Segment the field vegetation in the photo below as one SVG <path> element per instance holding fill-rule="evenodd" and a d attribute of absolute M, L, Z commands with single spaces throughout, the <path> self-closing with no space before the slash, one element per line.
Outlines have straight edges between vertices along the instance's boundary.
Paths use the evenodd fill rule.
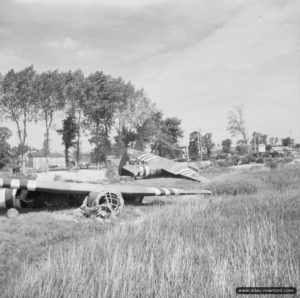
<path fill-rule="evenodd" d="M 4 232 L 6 246 L 0 246 L 2 257 L 12 263 L 2 264 L 1 272 L 6 273 L 6 278 L 2 276 L 3 297 L 231 297 L 235 296 L 235 288 L 241 286 L 292 286 L 300 288 L 300 167 L 291 165 L 269 170 L 253 170 L 241 173 L 218 174 L 209 186 L 217 195 L 209 198 L 191 197 L 175 200 L 159 206 L 151 199 L 138 209 L 146 214 L 145 220 L 138 222 L 122 218 L 110 224 L 82 224 L 53 222 L 47 216 L 29 215 L 22 219 L 1 219 L 0 233 Z M 165 184 L 166 179 L 155 182 Z"/>

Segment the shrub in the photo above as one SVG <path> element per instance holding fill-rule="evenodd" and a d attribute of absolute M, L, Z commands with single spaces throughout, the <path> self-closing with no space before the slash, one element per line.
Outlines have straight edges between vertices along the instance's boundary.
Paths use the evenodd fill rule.
<path fill-rule="evenodd" d="M 252 162 L 256 162 L 257 161 L 257 157 L 253 154 L 248 154 L 244 156 L 241 161 L 241 164 L 248 164 Z"/>
<path fill-rule="evenodd" d="M 257 157 L 256 162 L 257 163 L 264 163 L 264 158 L 262 156 L 258 156 L 260 157 Z"/>
<path fill-rule="evenodd" d="M 274 159 L 270 158 L 271 159 L 267 159 L 265 162 L 265 166 L 269 167 L 271 169 L 275 169 L 279 166 L 278 165 Z"/>
<path fill-rule="evenodd" d="M 231 160 L 226 160 L 228 159 L 224 160 L 216 161 L 216 165 L 220 167 L 229 167 L 234 165 L 233 161 Z"/>

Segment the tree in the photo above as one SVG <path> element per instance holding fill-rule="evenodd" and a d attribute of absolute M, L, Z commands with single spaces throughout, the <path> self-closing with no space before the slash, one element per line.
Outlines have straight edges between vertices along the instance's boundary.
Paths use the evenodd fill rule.
<path fill-rule="evenodd" d="M 143 89 L 135 90 L 134 86 L 130 82 L 122 86 L 122 95 L 121 99 L 117 99 L 117 106 L 116 113 L 118 121 L 117 122 L 117 131 L 118 135 L 117 140 L 118 146 L 120 148 L 129 146 L 129 144 L 134 145 L 140 149 L 144 149 L 146 141 L 150 141 L 151 137 L 154 133 L 152 129 L 155 125 L 153 120 L 150 118 L 155 117 L 156 110 L 155 106 L 147 97 Z"/>
<path fill-rule="evenodd" d="M 59 74 L 58 71 L 48 71 L 37 75 L 34 84 L 37 107 L 37 118 L 45 120 L 45 139 L 43 148 L 45 152 L 46 156 L 46 168 L 48 171 L 49 163 L 49 155 L 50 151 L 49 142 L 49 133 L 52 126 L 53 120 L 56 112 L 60 110 L 64 107 L 64 103 L 62 94 L 63 86 L 63 80 L 62 75 Z"/>
<path fill-rule="evenodd" d="M 84 113 L 86 117 L 86 124 L 89 126 L 91 134 L 90 143 L 95 145 L 94 158 L 98 165 L 100 161 L 106 160 L 106 155 L 111 149 L 111 144 L 109 138 L 109 134 L 114 121 L 115 104 L 114 99 L 112 79 L 111 77 L 106 75 L 102 72 L 97 72 L 90 75 L 87 79 L 86 100 L 84 106 Z"/>
<path fill-rule="evenodd" d="M 171 158 L 173 159 L 178 157 L 182 150 L 178 146 L 178 142 L 183 136 L 183 131 L 181 127 L 181 120 L 176 117 L 170 117 L 172 118 L 167 118 L 163 121 L 161 126 L 155 138 L 155 141 L 152 147 L 152 151 L 153 151 L 160 156 Z"/>
<path fill-rule="evenodd" d="M 63 125 L 62 129 L 56 131 L 62 135 L 63 144 L 65 148 L 65 161 L 67 169 L 69 166 L 69 149 L 74 146 L 78 127 L 73 116 L 69 115 L 66 119 L 63 120 Z"/>
<path fill-rule="evenodd" d="M 241 135 L 245 144 L 248 145 L 248 141 L 245 124 L 244 116 L 243 112 L 244 106 L 240 105 L 238 106 L 233 107 L 233 110 L 229 111 L 228 116 L 228 125 L 227 129 L 233 137 L 236 136 Z"/>
<path fill-rule="evenodd" d="M 134 97 L 135 89 L 131 82 L 126 83 L 120 78 L 119 78 L 115 80 L 116 92 L 118 99 L 116 102 L 116 109 L 115 113 L 116 119 L 115 125 L 116 123 L 116 129 L 117 133 L 116 144 L 117 147 L 122 150 L 124 146 L 123 132 L 129 132 L 130 128 L 129 130 L 127 123 L 128 116 L 130 112 L 130 102 Z"/>
<path fill-rule="evenodd" d="M 279 138 L 277 137 L 270 137 L 270 142 L 271 146 L 276 146 L 278 144 L 279 140 Z"/>
<path fill-rule="evenodd" d="M 122 146 L 123 144 L 125 148 L 127 148 L 129 144 L 135 142 L 137 139 L 138 135 L 135 131 L 131 130 L 130 130 L 124 126 L 123 125 L 120 136 L 119 134 L 118 136 L 117 134 L 117 138 L 119 141 L 121 136 Z"/>
<path fill-rule="evenodd" d="M 17 128 L 19 142 L 19 146 L 21 151 L 22 167 L 23 172 L 25 172 L 25 145 L 27 138 L 27 126 L 28 122 L 32 121 L 34 117 L 35 113 L 34 90 L 34 82 L 36 75 L 36 73 L 32 66 L 31 66 L 24 69 L 19 72 L 15 73 L 14 70 L 10 70 L 3 78 L 2 88 L 3 96 L 0 97 L 0 107 L 3 114 L 5 118 L 11 120 L 16 124 Z"/>
<path fill-rule="evenodd" d="M 6 127 L 0 127 L 0 169 L 6 165 L 8 163 L 9 163 L 11 155 L 10 152 L 10 146 L 7 142 L 7 141 L 12 135 L 11 131 Z"/>
<path fill-rule="evenodd" d="M 199 132 L 197 131 L 193 131 L 195 132 L 190 133 L 189 138 L 189 145 L 188 149 L 189 153 L 189 158 L 192 160 L 196 160 L 199 156 Z"/>
<path fill-rule="evenodd" d="M 222 141 L 222 151 L 225 153 L 230 153 L 231 149 L 232 142 L 231 139 L 228 138 Z"/>
<path fill-rule="evenodd" d="M 86 98 L 86 81 L 83 73 L 80 69 L 74 72 L 70 72 L 66 74 L 66 84 L 64 90 L 64 95 L 66 99 L 68 106 L 67 113 L 73 117 L 75 122 L 77 126 L 76 155 L 76 161 L 77 167 L 79 167 L 80 153 L 80 146 L 81 134 L 83 129 L 84 117 L 83 111 Z"/>
<path fill-rule="evenodd" d="M 245 141 L 246 140 L 239 140 L 237 143 L 236 150 L 238 154 L 243 155 L 247 153 L 248 153 L 248 146 Z"/>
<path fill-rule="evenodd" d="M 268 145 L 267 144 L 267 135 L 265 134 L 263 134 L 259 132 L 253 132 L 253 136 L 251 142 L 250 142 L 254 149 L 254 152 L 258 152 L 259 143 L 260 144 Z"/>
<path fill-rule="evenodd" d="M 281 142 L 282 140 L 282 146 L 290 146 L 288 147 L 292 146 L 292 145 L 294 141 L 292 138 L 288 137 L 286 138 L 282 138 Z"/>
<path fill-rule="evenodd" d="M 163 113 L 154 107 L 147 119 L 141 125 L 136 128 L 137 134 L 135 145 L 136 149 L 141 150 L 143 151 L 149 144 L 151 148 L 155 148 L 154 147 L 156 140 L 158 140 L 161 133 L 161 129 L 163 125 Z"/>
<path fill-rule="evenodd" d="M 203 147 L 206 151 L 207 158 L 210 158 L 211 154 L 212 151 L 215 145 L 212 140 L 212 133 L 206 133 L 202 138 Z"/>

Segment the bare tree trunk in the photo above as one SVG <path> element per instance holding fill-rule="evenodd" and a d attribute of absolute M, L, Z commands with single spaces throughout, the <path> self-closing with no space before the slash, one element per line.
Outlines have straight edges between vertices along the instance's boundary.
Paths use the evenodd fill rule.
<path fill-rule="evenodd" d="M 81 135 L 80 131 L 81 127 L 81 111 L 79 111 L 78 114 L 78 118 L 77 127 L 78 125 L 77 134 L 76 151 L 76 156 L 77 170 L 79 169 L 80 155 L 80 139 Z"/>
<path fill-rule="evenodd" d="M 244 141 L 245 141 L 247 148 L 247 152 L 249 155 L 250 149 L 249 151 L 248 141 L 245 131 L 242 132 L 242 133 Z"/>
<path fill-rule="evenodd" d="M 69 155 L 69 150 L 67 149 L 69 149 L 66 145 L 65 148 L 65 164 L 67 169 L 69 169 L 69 158 L 68 153 Z"/>
<path fill-rule="evenodd" d="M 21 156 L 22 168 L 22 172 L 25 173 L 26 173 L 25 155 L 25 143 L 27 135 L 26 119 L 26 115 L 24 115 L 23 126 L 23 135 L 21 139 Z"/>
<path fill-rule="evenodd" d="M 46 130 L 46 143 L 45 150 L 46 152 L 45 151 L 46 157 L 46 171 L 50 170 L 49 169 L 49 129 L 47 126 Z M 47 121 L 46 124 L 47 125 Z"/>
<path fill-rule="evenodd" d="M 45 136 L 45 144 L 44 148 L 46 157 L 46 171 L 49 171 L 49 156 L 50 152 L 49 137 L 49 133 L 53 119 L 53 112 L 49 111 L 48 112 L 45 108 L 44 110 L 45 128 L 46 129 Z"/>
<path fill-rule="evenodd" d="M 100 146 L 100 142 L 99 137 L 100 139 L 99 132 L 99 125 L 101 124 L 97 123 L 96 124 L 96 147 L 98 151 Z M 97 170 L 101 169 L 100 168 L 100 163 L 98 153 L 96 154 L 97 166 Z"/>
<path fill-rule="evenodd" d="M 76 146 L 76 156 L 77 170 L 79 169 L 80 155 L 80 130 L 78 130 L 78 134 Z"/>
<path fill-rule="evenodd" d="M 22 149 L 21 159 L 22 167 L 22 172 L 25 173 L 26 173 L 26 168 L 25 159 L 25 155 Z"/>

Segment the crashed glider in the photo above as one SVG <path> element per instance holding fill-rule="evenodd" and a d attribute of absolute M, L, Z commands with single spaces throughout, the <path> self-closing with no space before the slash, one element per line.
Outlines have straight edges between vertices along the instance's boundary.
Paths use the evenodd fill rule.
<path fill-rule="evenodd" d="M 212 193 L 207 190 L 188 190 L 173 188 L 147 187 L 132 185 L 113 185 L 104 185 L 81 183 L 70 183 L 53 181 L 49 182 L 48 181 L 13 179 L 0 178 L 0 208 L 23 208 L 28 206 L 35 193 L 50 194 L 81 195 L 87 197 L 87 206 L 92 207 L 96 200 L 99 205 L 101 201 L 106 202 L 108 197 L 112 205 L 116 208 L 124 198 L 125 201 L 131 201 L 140 204 L 145 196 L 187 195 L 209 195 Z"/>
<path fill-rule="evenodd" d="M 186 178 L 204 183 L 208 183 L 210 180 L 202 176 L 186 165 L 179 162 L 175 162 L 166 158 L 151 154 L 142 152 L 129 148 L 123 154 L 119 166 L 119 176 L 131 176 L 144 178 L 149 177 L 155 177 L 170 176 L 181 177 Z"/>

